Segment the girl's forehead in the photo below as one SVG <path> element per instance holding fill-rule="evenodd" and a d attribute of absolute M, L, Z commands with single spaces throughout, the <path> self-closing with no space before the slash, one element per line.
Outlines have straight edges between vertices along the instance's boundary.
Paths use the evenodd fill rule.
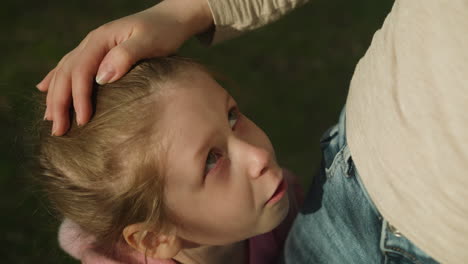
<path fill-rule="evenodd" d="M 161 123 L 166 135 L 167 144 L 168 148 L 166 153 L 167 157 L 167 162 L 168 176 L 181 174 L 174 171 L 180 169 L 180 164 L 185 164 L 184 167 L 195 167 L 199 158 L 203 156 L 199 153 L 205 143 L 210 141 L 210 138 L 216 137 L 218 131 L 222 131 L 227 124 L 227 111 L 232 97 L 217 83 L 209 76 L 173 83 L 174 87 L 168 87 L 174 89 L 167 98 L 165 113 Z M 179 179 L 184 182 L 188 179 Z"/>
<path fill-rule="evenodd" d="M 192 131 L 196 129 L 201 130 L 201 125 L 211 127 L 216 126 L 218 121 L 224 117 L 224 113 L 231 98 L 227 91 L 209 76 L 208 76 L 203 78 L 188 80 L 183 80 L 173 83 L 173 87 L 168 87 L 172 90 L 165 99 L 164 103 L 165 107 L 163 118 L 164 130 L 168 130 L 172 134 L 174 133 L 178 134 L 187 129 Z"/>
<path fill-rule="evenodd" d="M 166 92 L 168 103 L 171 104 L 177 103 L 184 104 L 188 104 L 207 101 L 216 102 L 218 98 L 223 98 L 226 96 L 227 92 L 210 74 L 204 71 L 195 69 L 182 73 L 179 77 L 169 81 L 166 85 Z"/>

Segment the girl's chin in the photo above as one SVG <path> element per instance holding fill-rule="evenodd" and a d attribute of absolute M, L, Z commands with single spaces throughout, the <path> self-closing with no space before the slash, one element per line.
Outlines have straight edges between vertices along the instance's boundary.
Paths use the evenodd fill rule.
<path fill-rule="evenodd" d="M 287 193 L 285 196 L 281 198 L 281 200 L 276 203 L 274 207 L 270 208 L 269 207 L 269 211 L 273 211 L 267 214 L 265 218 L 265 222 L 262 229 L 258 231 L 258 235 L 259 235 L 270 232 L 271 231 L 278 227 L 283 223 L 287 216 L 289 211 L 289 201 Z"/>

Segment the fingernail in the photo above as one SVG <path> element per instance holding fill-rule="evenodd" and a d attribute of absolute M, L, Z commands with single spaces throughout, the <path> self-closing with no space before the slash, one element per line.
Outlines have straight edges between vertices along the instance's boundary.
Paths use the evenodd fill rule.
<path fill-rule="evenodd" d="M 53 122 L 52 132 L 51 135 L 54 136 L 55 136 L 56 132 L 56 122 Z"/>
<path fill-rule="evenodd" d="M 77 118 L 77 123 L 78 127 L 81 127 L 83 124 L 82 119 L 77 113 L 76 120 Z"/>
<path fill-rule="evenodd" d="M 81 126 L 82 122 L 82 119 L 80 114 L 80 110 L 78 105 L 76 105 L 75 108 L 75 114 L 76 122 L 78 126 Z"/>
<path fill-rule="evenodd" d="M 50 119 L 48 117 L 48 108 L 46 108 L 44 115 L 44 120 L 49 121 Z"/>
<path fill-rule="evenodd" d="M 112 71 L 105 71 L 101 73 L 99 73 L 96 77 L 96 82 L 101 85 L 108 83 L 111 79 L 114 76 L 115 72 L 111 70 Z"/>

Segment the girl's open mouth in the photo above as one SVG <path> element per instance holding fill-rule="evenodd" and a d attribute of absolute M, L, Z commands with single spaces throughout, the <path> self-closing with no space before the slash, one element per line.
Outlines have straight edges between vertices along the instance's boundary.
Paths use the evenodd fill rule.
<path fill-rule="evenodd" d="M 287 183 L 285 179 L 283 177 L 283 179 L 278 186 L 276 190 L 272 196 L 266 203 L 266 205 L 270 205 L 274 204 L 283 198 L 287 191 Z"/>

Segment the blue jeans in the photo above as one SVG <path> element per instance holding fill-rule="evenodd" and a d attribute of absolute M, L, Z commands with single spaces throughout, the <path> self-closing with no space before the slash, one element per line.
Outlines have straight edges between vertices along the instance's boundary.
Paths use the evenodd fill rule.
<path fill-rule="evenodd" d="M 320 143 L 323 154 L 322 166 L 319 174 L 314 179 L 301 211 L 298 215 L 287 239 L 282 262 L 287 264 L 320 263 L 332 264 L 355 263 L 359 264 L 376 263 L 438 263 L 402 235 L 382 217 L 367 194 L 354 164 L 346 142 L 345 111 L 343 110 L 340 116 L 338 124 L 329 129 L 323 136 Z"/>

